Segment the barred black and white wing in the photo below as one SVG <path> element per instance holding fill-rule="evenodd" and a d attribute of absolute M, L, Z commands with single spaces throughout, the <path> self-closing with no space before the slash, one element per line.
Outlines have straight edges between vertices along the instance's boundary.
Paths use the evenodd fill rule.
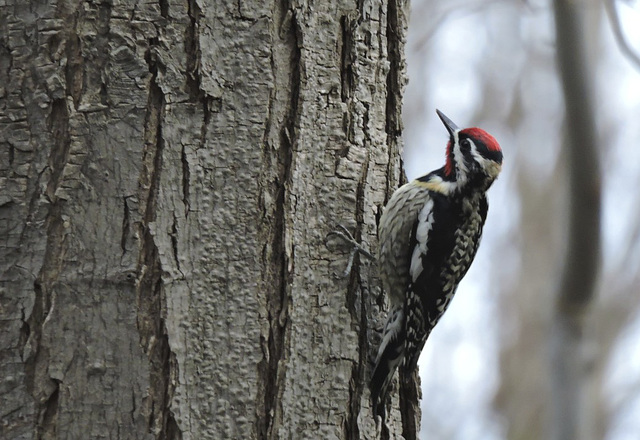
<path fill-rule="evenodd" d="M 383 414 L 382 408 L 391 382 L 396 369 L 401 365 L 408 377 L 416 368 L 419 356 L 431 331 L 445 312 L 457 288 L 459 282 L 466 273 L 476 253 L 487 210 L 486 198 L 482 195 L 470 198 L 451 197 L 430 181 L 422 182 L 418 180 L 402 187 L 389 203 L 390 210 L 385 212 L 381 220 L 379 261 L 383 280 L 391 301 L 391 309 L 386 322 L 371 381 L 372 398 L 378 414 Z"/>
<path fill-rule="evenodd" d="M 415 181 L 400 188 L 389 202 L 380 222 L 379 239 L 380 243 L 379 254 L 379 264 L 384 286 L 390 297 L 391 306 L 383 332 L 382 341 L 379 348 L 371 380 L 372 399 L 376 414 L 383 415 L 383 407 L 393 375 L 404 358 L 407 341 L 412 341 L 422 336 L 413 330 L 407 332 L 407 323 L 420 320 L 420 311 L 407 302 L 411 295 L 413 281 L 424 271 L 425 265 L 421 260 L 420 255 L 426 252 L 433 215 L 434 204 L 429 192 L 419 182 Z"/>

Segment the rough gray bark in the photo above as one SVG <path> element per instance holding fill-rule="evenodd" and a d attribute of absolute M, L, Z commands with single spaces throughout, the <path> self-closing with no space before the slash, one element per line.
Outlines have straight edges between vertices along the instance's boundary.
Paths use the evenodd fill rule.
<path fill-rule="evenodd" d="M 43 3 L 4 1 L 0 7 L 0 149 L 2 250 L 0 257 L 2 438 L 253 439 L 300 438 L 411 438 L 419 419 L 414 381 L 412 401 L 404 401 L 402 414 L 396 399 L 387 427 L 375 427 L 370 410 L 367 386 L 372 339 L 382 297 L 373 267 L 358 263 L 349 280 L 337 281 L 330 275 L 344 267 L 346 260 L 324 241 L 336 222 L 345 222 L 367 246 L 376 247 L 376 218 L 400 178 L 400 106 L 405 77 L 403 50 L 408 8 L 402 0 L 351 2 L 240 2 L 203 0 L 138 2 L 132 0 L 84 2 L 60 0 Z"/>
<path fill-rule="evenodd" d="M 584 5 L 566 0 L 555 0 L 554 4 L 557 40 L 557 59 L 564 91 L 567 129 L 566 156 L 569 196 L 567 253 L 557 295 L 555 314 L 551 343 L 553 368 L 551 373 L 553 405 L 551 439 L 592 439 L 595 429 L 590 429 L 589 424 L 594 418 L 587 396 L 589 371 L 584 352 L 585 340 L 585 321 L 589 307 L 595 294 L 600 260 L 600 175 L 597 144 L 598 140 L 591 98 L 590 74 L 585 48 Z"/>

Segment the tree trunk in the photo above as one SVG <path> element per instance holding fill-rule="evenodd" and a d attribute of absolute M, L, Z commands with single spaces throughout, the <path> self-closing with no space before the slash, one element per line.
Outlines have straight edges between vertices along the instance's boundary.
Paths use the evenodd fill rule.
<path fill-rule="evenodd" d="M 88 2 L 7 2 L 0 6 L 0 119 L 2 191 L 0 195 L 1 268 L 2 438 L 245 439 L 342 439 L 415 437 L 419 416 L 415 385 L 401 406 L 396 397 L 387 425 L 376 426 L 369 406 L 368 379 L 382 297 L 374 265 L 357 262 L 349 279 L 337 280 L 331 275 L 344 269 L 346 254 L 325 243 L 326 234 L 342 221 L 371 249 L 375 249 L 379 211 L 400 180 L 401 96 L 405 81 L 404 50 L 408 6 L 400 0 L 373 0 L 361 2 L 239 2 L 202 0 L 145 2 L 111 0 Z"/>
<path fill-rule="evenodd" d="M 567 0 L 554 0 L 556 29 L 557 59 L 564 92 L 567 131 L 566 156 L 569 196 L 567 250 L 556 299 L 554 323 L 551 332 L 551 352 L 553 367 L 551 373 L 553 415 L 550 438 L 555 440 L 574 439 L 595 439 L 593 426 L 595 403 L 589 397 L 589 389 L 595 386 L 589 382 L 596 377 L 585 352 L 588 340 L 586 336 L 585 320 L 595 294 L 600 260 L 600 175 L 597 143 L 598 139 L 591 96 L 590 74 L 585 47 L 586 29 L 584 25 L 585 5 Z"/>

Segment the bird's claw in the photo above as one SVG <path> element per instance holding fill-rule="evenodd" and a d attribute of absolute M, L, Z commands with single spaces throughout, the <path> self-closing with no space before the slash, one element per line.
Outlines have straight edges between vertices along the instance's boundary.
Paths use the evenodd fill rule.
<path fill-rule="evenodd" d="M 334 272 L 334 276 L 339 279 L 344 279 L 350 275 L 356 255 L 360 253 L 370 259 L 375 261 L 375 257 L 367 250 L 362 247 L 356 240 L 347 228 L 341 224 L 337 225 L 337 230 L 332 231 L 327 234 L 326 238 L 333 235 L 339 237 L 352 246 L 348 259 L 347 267 L 341 275 Z"/>

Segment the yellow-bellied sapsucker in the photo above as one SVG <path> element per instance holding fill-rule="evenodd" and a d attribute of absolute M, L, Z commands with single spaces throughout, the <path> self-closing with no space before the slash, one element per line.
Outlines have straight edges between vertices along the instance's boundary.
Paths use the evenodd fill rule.
<path fill-rule="evenodd" d="M 494 137 L 479 128 L 460 129 L 441 112 L 436 111 L 450 135 L 446 151 L 446 165 L 399 188 L 391 197 L 380 220 L 378 261 L 383 285 L 390 298 L 390 307 L 370 384 L 374 413 L 383 416 L 386 397 L 394 372 L 401 363 L 407 378 L 416 367 L 420 353 L 431 331 L 444 313 L 476 254 L 488 208 L 486 192 L 500 173 L 503 156 L 501 149 Z"/>

